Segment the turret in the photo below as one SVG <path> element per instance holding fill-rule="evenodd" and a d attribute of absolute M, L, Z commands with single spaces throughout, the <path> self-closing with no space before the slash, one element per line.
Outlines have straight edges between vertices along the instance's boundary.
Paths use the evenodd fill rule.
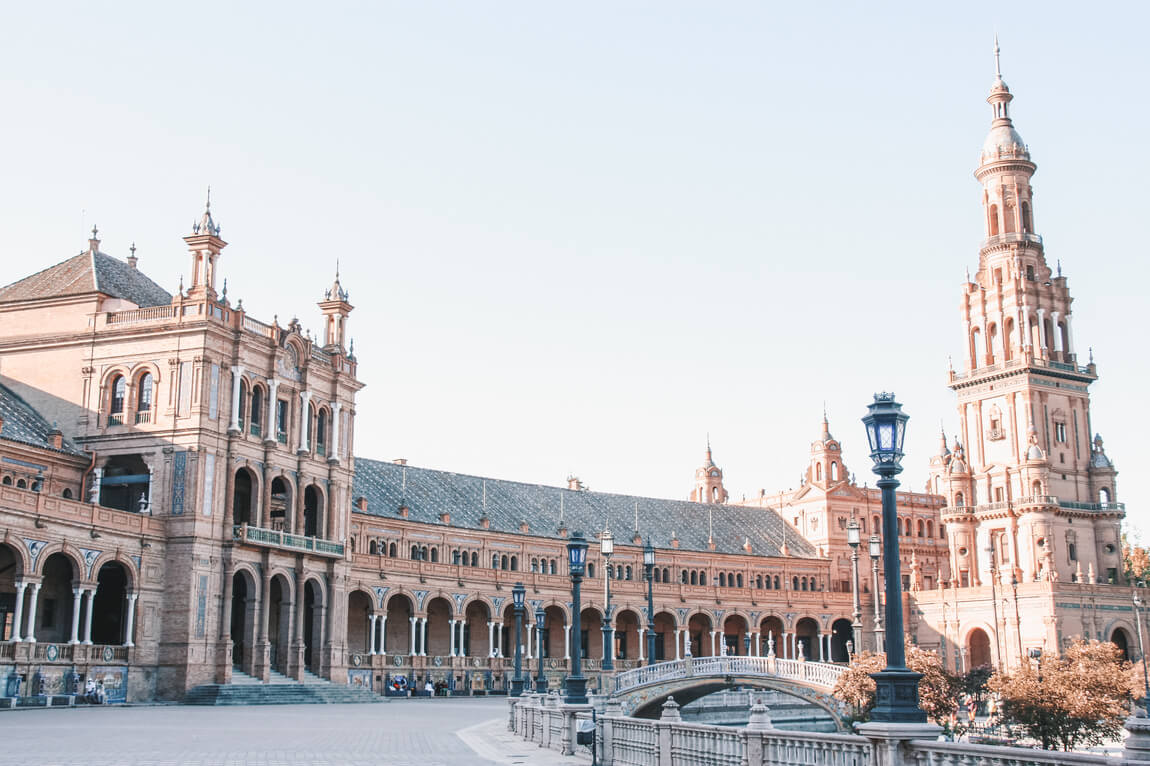
<path fill-rule="evenodd" d="M 191 255 L 191 271 L 192 283 L 186 295 L 190 298 L 206 298 L 210 300 L 216 300 L 216 270 L 218 257 L 227 243 L 220 238 L 220 226 L 213 220 L 210 209 L 210 187 L 204 212 L 198 221 L 193 223 L 191 235 L 184 237 Z"/>
<path fill-rule="evenodd" d="M 343 351 L 346 335 L 346 325 L 348 316 L 354 307 L 348 302 L 349 294 L 342 286 L 340 280 L 338 263 L 337 261 L 334 283 L 325 291 L 324 299 L 318 303 L 325 319 L 324 332 L 324 349 L 330 352 Z"/>
<path fill-rule="evenodd" d="M 692 502 L 711 503 L 726 503 L 729 496 L 723 485 L 723 471 L 713 462 L 711 446 L 708 438 L 704 463 L 695 471 L 695 487 L 690 494 L 689 498 Z"/>

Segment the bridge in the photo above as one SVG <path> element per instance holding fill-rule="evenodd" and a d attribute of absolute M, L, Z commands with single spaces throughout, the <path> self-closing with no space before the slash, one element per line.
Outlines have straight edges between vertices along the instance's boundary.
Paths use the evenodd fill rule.
<path fill-rule="evenodd" d="M 644 718 L 658 717 L 662 705 L 671 695 L 681 705 L 721 689 L 739 687 L 771 689 L 805 700 L 827 711 L 841 730 L 845 711 L 843 704 L 831 694 L 839 678 L 846 670 L 844 665 L 772 657 L 734 656 L 718 656 L 662 662 L 618 673 L 615 677 L 612 696 L 621 702 L 623 715 Z"/>

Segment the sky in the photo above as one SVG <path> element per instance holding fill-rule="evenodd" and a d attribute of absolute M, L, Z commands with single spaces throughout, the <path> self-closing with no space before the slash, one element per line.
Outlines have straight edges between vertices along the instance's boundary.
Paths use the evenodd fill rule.
<path fill-rule="evenodd" d="M 990 120 L 993 35 L 1001 38 L 1003 75 L 1015 95 L 1011 113 L 1036 162 L 1034 224 L 1070 282 L 1077 349 L 1092 348 L 1101 379 L 1092 387 L 1092 420 L 1119 472 L 1117 497 L 1147 533 L 1149 488 L 1136 477 L 1150 459 L 1146 442 L 1148 358 L 1127 345 L 1142 332 L 1149 276 L 1145 180 L 1150 172 L 1145 42 L 1150 6 L 1141 3 L 779 4 L 735 2 L 457 2 L 108 4 L 22 3 L 6 9 L 0 36 L 2 285 L 81 252 L 95 223 L 105 252 L 123 258 L 134 241 L 142 269 L 172 292 L 190 265 L 183 243 L 211 185 L 213 212 L 228 243 L 218 270 L 253 317 L 322 329 L 316 304 L 338 267 L 355 308 L 349 326 L 365 387 L 357 401 L 357 455 L 547 485 L 576 474 L 595 491 L 686 498 L 709 437 L 733 499 L 798 486 L 825 409 L 856 480 L 873 482 L 860 420 L 874 391 L 894 390 L 910 416 L 903 486 L 922 490 L 940 427 L 956 429 L 955 396 L 945 385 L 949 357 L 962 358 L 961 286 L 983 236 L 979 186 L 972 175 Z"/>

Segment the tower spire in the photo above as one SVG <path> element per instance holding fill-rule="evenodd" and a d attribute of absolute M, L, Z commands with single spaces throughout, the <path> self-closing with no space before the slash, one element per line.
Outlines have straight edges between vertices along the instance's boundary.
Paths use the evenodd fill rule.
<path fill-rule="evenodd" d="M 996 78 L 1001 80 L 1000 49 L 998 37 L 997 33 L 995 33 L 994 40 L 994 54 Z"/>

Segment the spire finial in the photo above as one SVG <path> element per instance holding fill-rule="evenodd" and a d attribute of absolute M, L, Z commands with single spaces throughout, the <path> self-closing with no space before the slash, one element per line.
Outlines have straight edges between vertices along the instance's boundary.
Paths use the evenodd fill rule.
<path fill-rule="evenodd" d="M 1062 276 L 1061 262 L 1060 259 L 1056 259 L 1057 269 L 1057 277 L 1061 278 Z"/>
<path fill-rule="evenodd" d="M 207 186 L 206 203 L 205 210 L 210 212 L 210 208 L 211 200 L 210 201 L 211 194 L 211 189 L 210 184 Z"/>
<path fill-rule="evenodd" d="M 91 231 L 93 241 L 94 240 L 98 238 L 98 229 L 96 225 L 93 225 L 93 227 Z"/>
<path fill-rule="evenodd" d="M 997 33 L 995 33 L 994 44 L 994 52 L 996 76 L 999 80 L 1002 77 L 1000 64 L 1000 47 Z"/>

